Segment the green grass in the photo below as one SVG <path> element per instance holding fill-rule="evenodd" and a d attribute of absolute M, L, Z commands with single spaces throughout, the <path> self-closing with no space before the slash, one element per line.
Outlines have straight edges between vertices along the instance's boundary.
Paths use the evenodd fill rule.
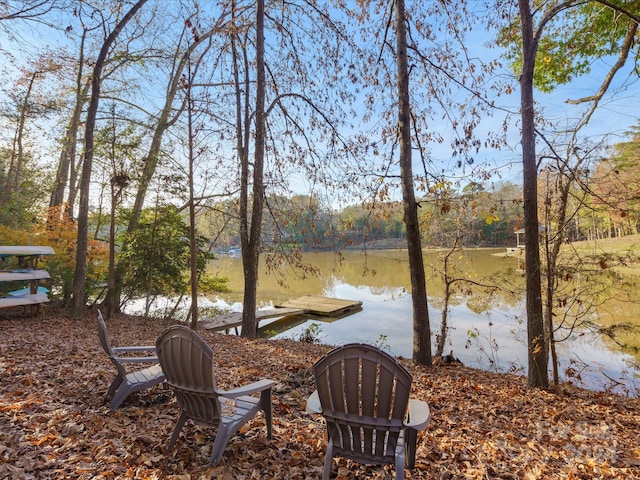
<path fill-rule="evenodd" d="M 591 253 L 603 253 L 620 254 L 631 253 L 636 255 L 640 255 L 640 234 L 618 237 L 608 239 L 604 239 L 574 242 L 570 245 L 580 252 Z"/>
<path fill-rule="evenodd" d="M 600 258 L 606 263 L 611 263 L 610 267 L 620 274 L 627 275 L 640 275 L 640 234 L 621 237 L 586 241 L 572 242 L 570 246 L 575 252 L 581 255 L 593 257 L 597 262 Z M 613 259 L 624 259 L 624 262 L 616 261 L 610 261 Z"/>

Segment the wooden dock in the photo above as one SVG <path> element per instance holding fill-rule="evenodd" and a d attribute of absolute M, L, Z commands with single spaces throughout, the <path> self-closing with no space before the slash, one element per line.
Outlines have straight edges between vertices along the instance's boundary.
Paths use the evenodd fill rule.
<path fill-rule="evenodd" d="M 227 330 L 242 326 L 242 312 L 229 312 L 209 319 L 200 320 L 199 323 L 205 329 L 214 331 Z M 258 323 L 263 320 L 306 313 L 304 310 L 287 308 L 275 308 L 277 309 L 260 310 L 256 311 L 256 319 Z"/>
<path fill-rule="evenodd" d="M 342 315 L 352 310 L 360 309 L 363 303 L 359 301 L 347 300 L 324 297 L 308 295 L 294 300 L 288 301 L 276 306 L 276 308 L 293 308 L 306 309 L 305 313 L 324 316 L 335 317 Z"/>
<path fill-rule="evenodd" d="M 258 325 L 261 321 L 269 319 L 286 317 L 298 315 L 316 315 L 328 317 L 338 317 L 345 316 L 350 312 L 354 313 L 362 309 L 362 302 L 358 301 L 338 299 L 314 296 L 309 295 L 277 305 L 273 309 L 261 310 L 256 311 L 256 318 Z M 242 312 L 230 312 L 212 318 L 200 320 L 199 324 L 205 329 L 216 331 L 226 331 L 231 329 L 240 327 L 242 324 Z"/>

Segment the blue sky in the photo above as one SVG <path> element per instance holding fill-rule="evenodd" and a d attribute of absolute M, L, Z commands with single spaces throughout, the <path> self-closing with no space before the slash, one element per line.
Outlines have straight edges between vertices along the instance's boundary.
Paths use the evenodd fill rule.
<path fill-rule="evenodd" d="M 475 157 L 475 165 L 465 166 L 463 170 L 455 168 L 455 160 L 451 159 L 448 141 L 441 145 L 429 145 L 430 153 L 435 163 L 455 176 L 469 175 L 477 168 L 498 168 L 500 173 L 493 178 L 497 181 L 509 181 L 520 184 L 521 179 L 520 160 L 519 117 L 517 113 L 519 105 L 519 92 L 514 80 L 515 91 L 510 95 L 500 97 L 497 101 L 498 106 L 513 113 L 509 129 L 509 148 L 501 151 L 483 150 Z M 585 134 L 593 141 L 608 135 L 610 144 L 623 140 L 624 132 L 638 123 L 637 100 L 640 89 L 639 82 L 632 77 L 638 77 L 628 69 L 624 72 L 620 72 L 609 93 L 585 130 Z M 562 86 L 550 94 L 535 93 L 539 108 L 544 110 L 546 117 L 556 122 L 559 127 L 571 125 L 573 121 L 585 107 L 565 104 L 565 99 L 594 94 L 614 59 L 602 59 L 594 61 L 592 74 L 578 78 L 570 85 Z M 50 40 L 57 43 L 66 41 L 64 35 L 44 33 L 48 30 L 38 27 L 25 33 L 21 43 L 23 48 L 26 41 L 32 45 L 31 52 Z M 498 56 L 499 51 L 486 49 L 484 45 L 489 38 L 484 29 L 477 29 L 469 44 L 477 55 Z M 500 128 L 503 118 L 503 112 L 497 111 L 493 118 L 487 117 L 480 127 L 480 131 L 488 131 Z M 8 40 L 4 31 L 0 30 L 0 45 L 4 48 L 11 50 L 11 44 Z M 513 78 L 513 74 L 504 67 L 502 75 Z M 4 60 L 0 54 L 0 63 Z"/>
<path fill-rule="evenodd" d="M 582 132 L 583 137 L 594 143 L 606 138 L 605 144 L 611 145 L 627 139 L 625 134 L 633 126 L 637 125 L 640 118 L 640 110 L 637 105 L 640 94 L 640 83 L 638 73 L 634 71 L 633 58 L 630 58 L 624 68 L 618 72 L 607 93 L 600 103 L 598 109 Z M 569 99 L 573 100 L 595 94 L 617 58 L 609 57 L 592 60 L 591 73 L 576 78 L 569 84 L 558 86 L 552 93 L 534 92 L 534 97 L 538 109 L 543 113 L 545 120 L 552 122 L 559 129 L 571 129 L 591 104 L 571 105 L 565 102 Z M 513 112 L 509 126 L 509 148 L 501 151 L 486 150 L 477 155 L 478 162 L 486 162 L 499 168 L 500 174 L 498 178 L 516 183 L 521 183 L 520 157 L 521 153 L 519 123 L 520 92 L 515 74 L 510 70 L 506 61 L 502 59 L 503 69 L 496 74 L 510 81 L 514 88 L 513 93 L 496 98 L 496 105 L 505 111 Z M 470 49 L 470 55 L 480 57 L 486 60 L 500 57 L 502 50 L 486 46 L 492 37 L 482 25 L 469 34 L 467 44 Z M 487 117 L 480 127 L 481 131 L 491 131 L 500 128 L 505 113 L 498 110 L 493 117 Z M 444 149 L 433 154 L 441 157 L 443 163 L 448 164 L 448 150 Z M 539 155 L 545 146 L 538 141 L 537 151 Z"/>

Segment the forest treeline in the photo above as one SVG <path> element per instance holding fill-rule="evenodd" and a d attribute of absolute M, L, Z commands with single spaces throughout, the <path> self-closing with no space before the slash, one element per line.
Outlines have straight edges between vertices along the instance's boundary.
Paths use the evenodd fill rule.
<path fill-rule="evenodd" d="M 405 236 L 402 202 L 374 202 L 348 206 L 338 210 L 316 197 L 298 194 L 290 196 L 269 195 L 266 199 L 268 214 L 264 219 L 262 229 L 263 243 L 267 248 L 280 246 L 305 250 L 322 250 L 348 248 L 402 246 Z M 446 185 L 419 199 L 421 230 L 425 247 L 447 247 L 459 239 L 462 246 L 484 247 L 515 246 L 516 231 L 522 229 L 522 186 L 508 182 L 491 184 L 488 188 L 475 181 L 458 190 Z M 569 241 L 611 238 L 639 233 L 640 207 L 640 183 L 637 176 L 640 159 L 636 152 L 640 149 L 640 134 L 635 131 L 628 141 L 613 145 L 607 158 L 600 159 L 582 178 L 572 197 L 572 213 L 567 227 Z M 21 168 L 19 190 L 11 186 L 16 168 L 11 148 L 6 146 L 0 150 L 0 227 L 2 244 L 32 242 L 36 224 L 52 220 L 47 203 L 53 193 L 53 177 L 43 174 L 42 166 L 36 162 L 26 162 Z M 225 250 L 239 245 L 238 202 L 231 194 L 227 200 L 203 202 L 197 218 L 198 229 L 209 251 Z M 96 242 L 108 242 L 110 204 L 101 202 L 90 217 L 90 236 Z M 177 212 L 176 221 L 188 222 L 185 210 L 170 202 L 160 202 L 144 211 L 146 217 L 164 218 L 157 213 L 171 209 Z M 540 177 L 541 206 L 553 201 L 553 169 L 543 171 Z M 120 234 L 124 232 L 130 210 L 123 206 L 117 213 Z M 61 228 L 69 230 L 58 238 L 69 236 L 69 242 L 73 242 L 74 224 L 71 216 L 67 216 Z M 121 234 L 117 243 L 122 244 L 124 239 Z M 109 186 L 102 184 L 99 189 L 104 190 Z"/>
<path fill-rule="evenodd" d="M 296 195 L 289 197 L 267 197 L 268 213 L 263 225 L 263 243 L 267 246 L 285 246 L 307 250 L 320 249 L 395 247 L 404 245 L 405 229 L 401 202 L 362 203 L 336 210 L 316 197 L 305 195 Z M 470 182 L 458 190 L 451 184 L 440 184 L 429 194 L 419 199 L 422 240 L 425 247 L 448 247 L 456 243 L 468 247 L 514 247 L 517 241 L 516 231 L 522 231 L 522 186 L 508 182 L 490 183 L 487 187 L 477 182 Z M 640 220 L 640 184 L 636 173 L 639 166 L 640 134 L 634 129 L 628 141 L 613 145 L 608 151 L 608 156 L 600 159 L 584 173 L 571 193 L 570 206 L 571 214 L 566 225 L 567 241 L 595 240 L 637 234 Z M 237 222 L 233 222 L 235 201 L 212 203 L 204 209 L 198 227 L 207 237 L 216 239 L 213 245 L 216 250 L 239 245 Z M 542 169 L 539 181 L 541 219 L 545 219 L 544 207 L 554 202 L 555 187 L 554 168 Z M 225 230 L 217 230 L 218 225 L 225 225 Z M 549 228 L 555 228 L 551 218 Z"/>

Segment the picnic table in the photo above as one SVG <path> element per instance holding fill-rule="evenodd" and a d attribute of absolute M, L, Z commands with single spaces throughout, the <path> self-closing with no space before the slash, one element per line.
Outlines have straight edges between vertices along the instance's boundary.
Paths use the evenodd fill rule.
<path fill-rule="evenodd" d="M 40 281 L 50 279 L 50 275 L 46 270 L 37 268 L 38 261 L 41 256 L 55 254 L 54 250 L 47 246 L 0 246 L 0 259 L 4 262 L 11 262 L 14 256 L 18 263 L 7 269 L 0 270 L 0 308 L 7 308 L 21 306 L 32 308 L 32 313 L 37 313 L 40 305 L 49 302 L 48 289 L 40 285 Z M 26 282 L 26 287 L 5 291 L 6 287 L 14 286 L 15 282 Z"/>

